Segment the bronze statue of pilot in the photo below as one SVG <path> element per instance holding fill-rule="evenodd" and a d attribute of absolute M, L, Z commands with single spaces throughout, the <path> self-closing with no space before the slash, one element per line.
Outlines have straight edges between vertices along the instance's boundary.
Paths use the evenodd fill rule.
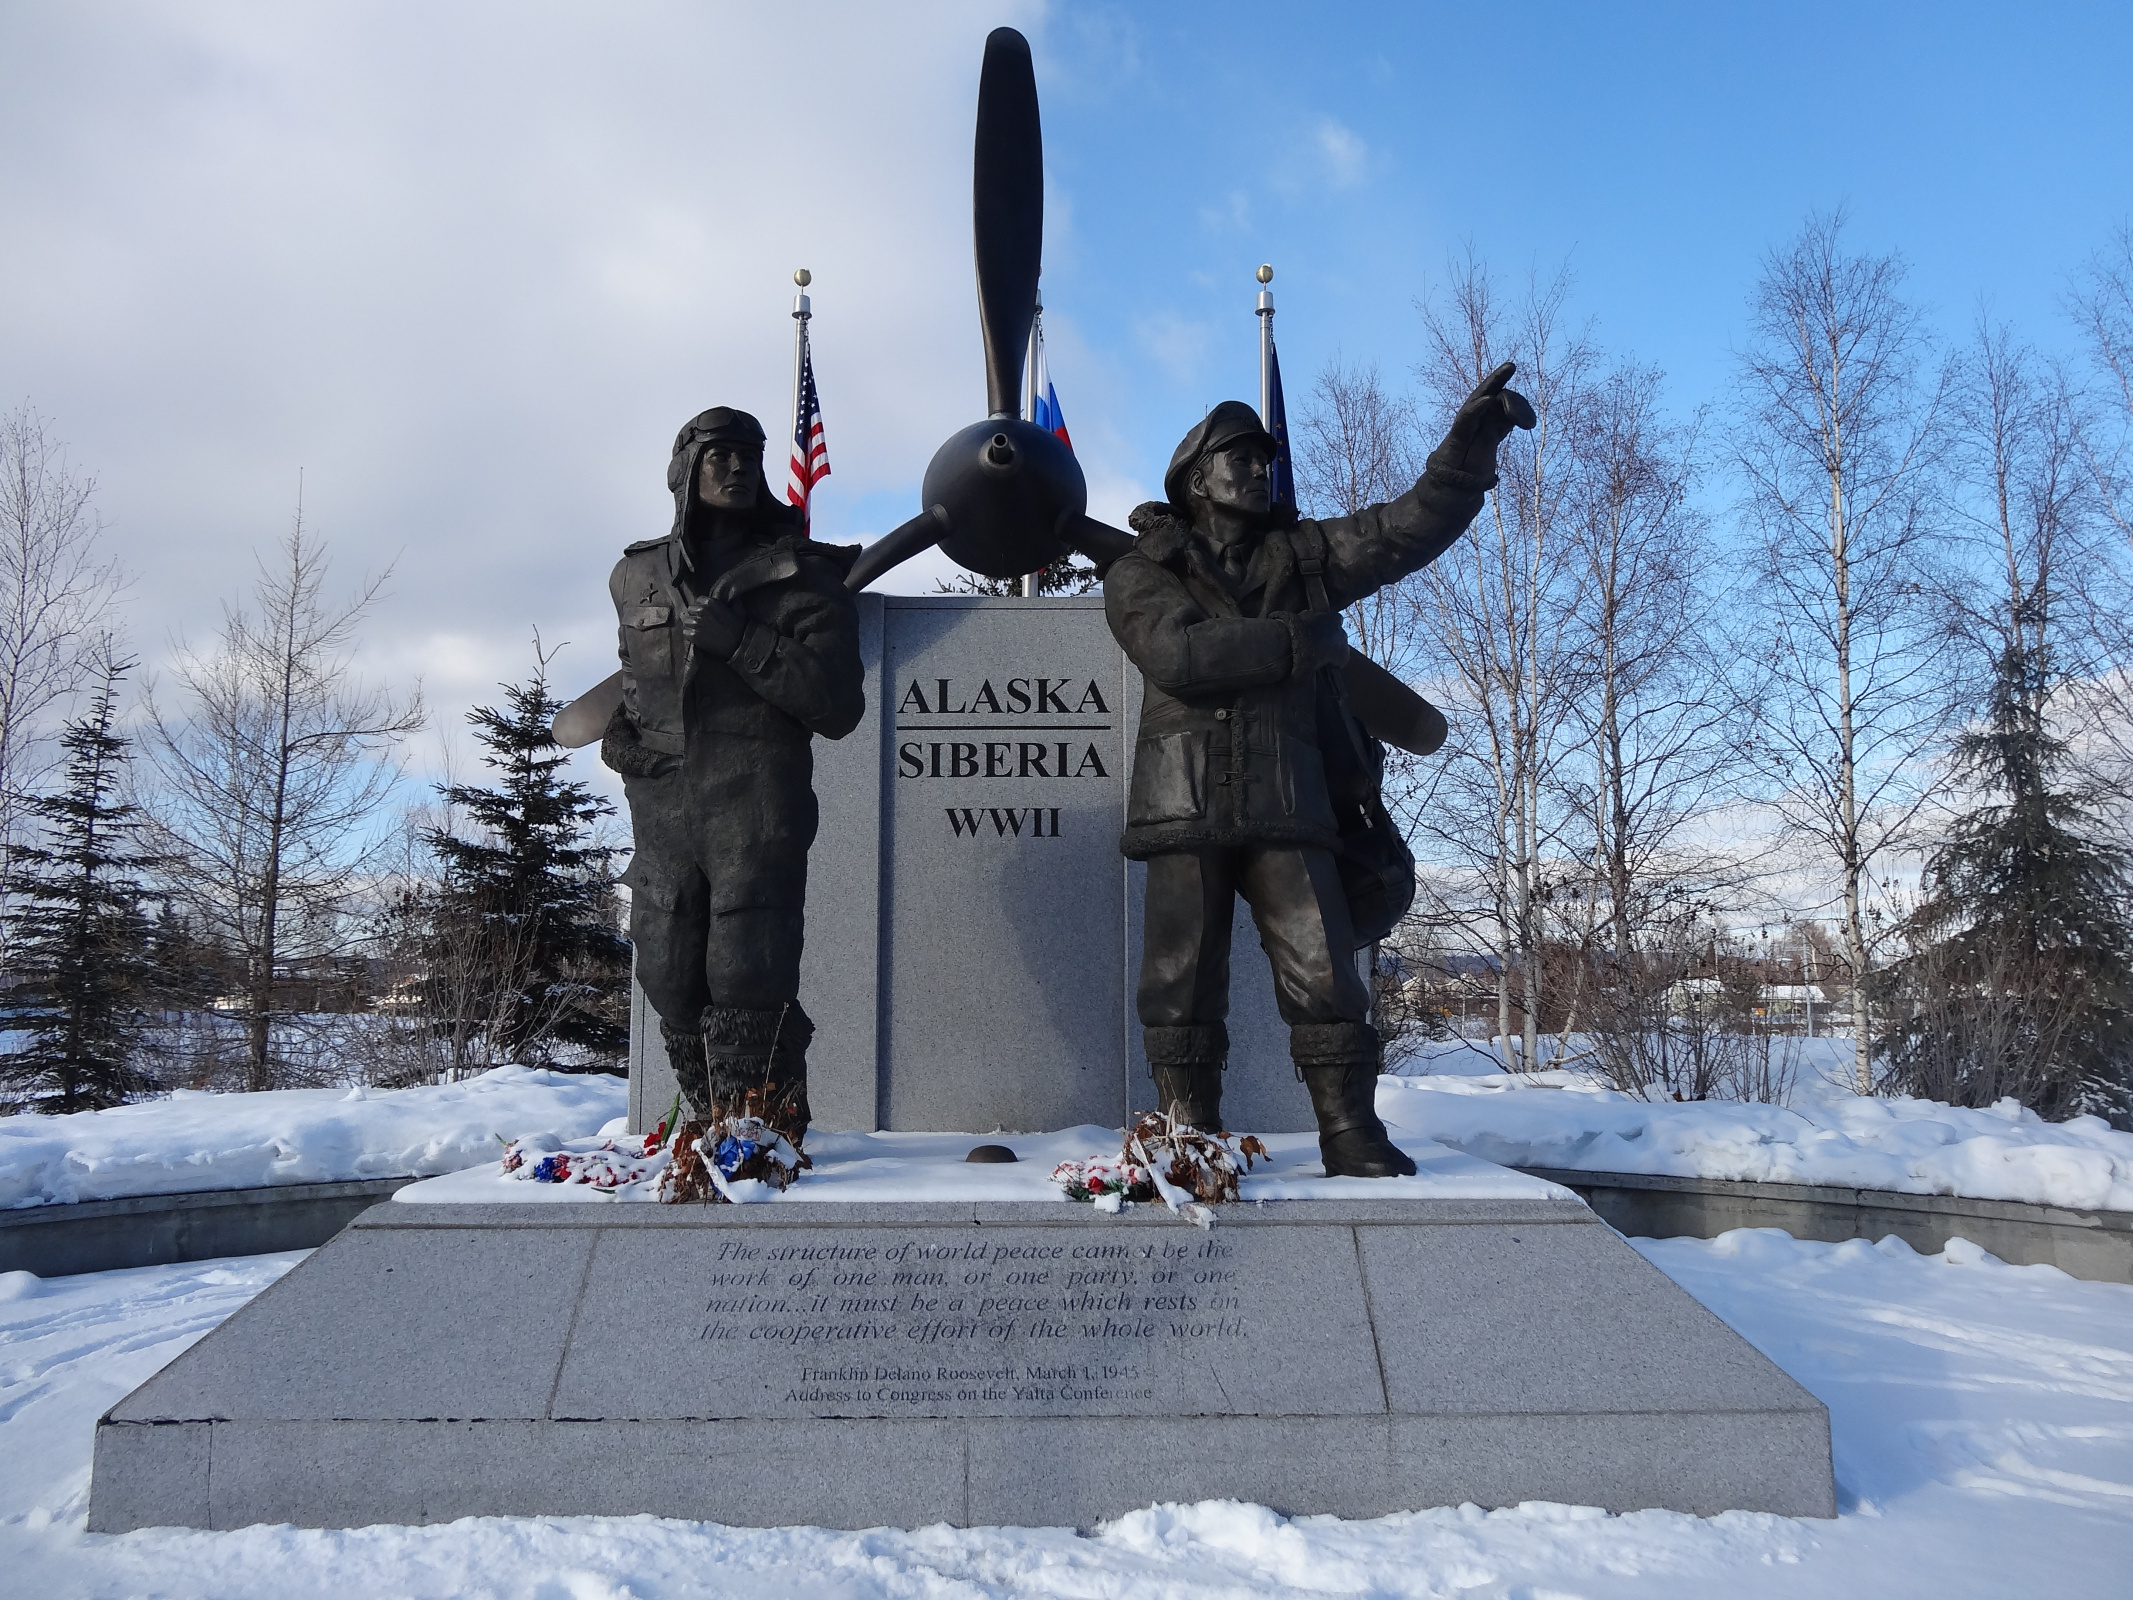
<path fill-rule="evenodd" d="M 1328 768 L 1368 746 L 1339 686 L 1348 649 L 1339 611 L 1431 562 L 1466 530 L 1496 483 L 1495 451 L 1513 427 L 1533 427 L 1533 408 L 1506 385 L 1513 369 L 1506 363 L 1473 390 L 1411 491 L 1347 517 L 1299 521 L 1269 493 L 1274 443 L 1251 406 L 1233 400 L 1214 407 L 1178 446 L 1164 478 L 1165 501 L 1142 504 L 1129 519 L 1140 539 L 1104 573 L 1105 612 L 1112 632 L 1146 681 L 1122 850 L 1147 864 L 1145 943 L 1136 1001 L 1160 1104 L 1199 1129 L 1220 1128 L 1233 898 L 1246 898 L 1268 957 L 1297 1072 L 1311 1094 L 1327 1174 L 1373 1177 L 1413 1174 L 1415 1164 L 1392 1143 L 1373 1106 L 1381 1055 L 1341 868 L 1344 843 Z"/>
<path fill-rule="evenodd" d="M 818 825 L 810 740 L 851 733 L 865 712 L 856 606 L 843 581 L 859 550 L 812 543 L 800 512 L 775 499 L 762 474 L 764 431 L 753 415 L 721 406 L 698 414 L 677 435 L 666 477 L 676 505 L 669 534 L 627 546 L 609 581 L 619 623 L 622 697 L 602 740 L 602 759 L 623 777 L 636 846 L 627 871 L 637 976 L 655 1012 L 681 1091 L 697 1116 L 736 1107 L 748 1091 L 758 1091 L 796 1144 L 807 1125 L 806 1052 L 814 1027 L 798 1001 L 807 854 Z"/>

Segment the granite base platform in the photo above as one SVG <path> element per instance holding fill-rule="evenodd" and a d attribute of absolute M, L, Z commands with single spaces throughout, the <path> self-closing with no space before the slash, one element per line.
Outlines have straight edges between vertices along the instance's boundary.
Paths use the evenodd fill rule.
<path fill-rule="evenodd" d="M 776 1205 L 380 1205 L 113 1408 L 98 1424 L 88 1527 L 427 1524 L 473 1515 L 652 1514 L 746 1525 L 1087 1525 L 1154 1502 L 1233 1497 L 1290 1512 L 1365 1517 L 1432 1505 L 1543 1500 L 1607 1507 L 1834 1515 L 1828 1419 L 1821 1404 L 1621 1241 L 1582 1204 L 1570 1200 L 1354 1201 L 1236 1205 L 1205 1231 L 1152 1206 L 1109 1217 L 1067 1202 Z"/>

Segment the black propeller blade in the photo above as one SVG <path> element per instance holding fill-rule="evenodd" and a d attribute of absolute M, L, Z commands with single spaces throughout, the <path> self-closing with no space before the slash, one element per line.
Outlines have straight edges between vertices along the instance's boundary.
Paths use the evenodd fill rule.
<path fill-rule="evenodd" d="M 981 72 L 974 158 L 973 207 L 975 262 L 987 375 L 989 418 L 960 430 L 939 449 L 925 473 L 921 491 L 926 510 L 871 547 L 846 577 L 853 591 L 936 542 L 958 564 L 993 578 L 1012 578 L 1039 570 L 1075 547 L 1087 522 L 1085 478 L 1069 447 L 1020 415 L 1020 392 L 1041 267 L 1043 212 L 1042 138 L 1033 66 L 1027 39 L 1011 28 L 989 34 Z"/>
<path fill-rule="evenodd" d="M 988 35 L 981 72 L 975 142 L 973 209 L 976 278 L 986 359 L 989 411 L 994 418 L 1019 416 L 1022 378 L 1038 289 L 1043 235 L 1043 157 L 1039 109 L 1030 46 L 1020 33 L 1004 26 Z"/>

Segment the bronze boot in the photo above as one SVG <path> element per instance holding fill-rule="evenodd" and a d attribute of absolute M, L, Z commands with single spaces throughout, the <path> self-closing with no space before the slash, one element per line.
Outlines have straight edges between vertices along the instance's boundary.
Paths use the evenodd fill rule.
<path fill-rule="evenodd" d="M 1220 1104 L 1228 1041 L 1225 1023 L 1179 1026 L 1153 1026 L 1144 1028 L 1144 1040 L 1156 1088 L 1157 1108 L 1172 1115 L 1179 1123 L 1206 1133 L 1222 1132 Z"/>
<path fill-rule="evenodd" d="M 688 1118 L 700 1121 L 707 1120 L 711 1113 L 711 1096 L 708 1084 L 705 1037 L 702 1033 L 679 1029 L 662 1020 L 660 1030 L 670 1063 Z M 657 1108 L 657 1114 L 665 1115 L 665 1107 Z"/>
<path fill-rule="evenodd" d="M 1292 1054 L 1300 1078 L 1309 1089 L 1318 1126 L 1322 1158 L 1327 1176 L 1385 1177 L 1415 1175 L 1415 1163 L 1392 1142 L 1373 1105 L 1382 1049 L 1376 1031 L 1369 1023 L 1337 1022 L 1292 1026 Z"/>
<path fill-rule="evenodd" d="M 797 1150 L 801 1148 L 812 1117 L 807 1094 L 807 1051 L 815 1031 L 813 1022 L 796 1001 L 784 1009 L 782 1021 L 776 1029 L 769 1064 L 767 1120 L 783 1132 Z"/>
<path fill-rule="evenodd" d="M 738 1115 L 752 1109 L 760 1114 L 768 1109 L 771 1056 L 783 1008 L 762 1010 L 714 1005 L 705 1009 L 702 1020 L 710 1104 L 717 1114 Z"/>

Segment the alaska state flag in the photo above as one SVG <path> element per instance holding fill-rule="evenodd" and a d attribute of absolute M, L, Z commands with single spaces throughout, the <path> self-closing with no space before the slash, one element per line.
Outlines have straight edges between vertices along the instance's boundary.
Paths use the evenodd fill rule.
<path fill-rule="evenodd" d="M 1049 378 L 1040 325 L 1035 334 L 1035 364 L 1032 384 L 1033 404 L 1031 421 L 1056 436 L 1072 451 L 1072 444 L 1059 402 Z"/>
<path fill-rule="evenodd" d="M 1277 352 L 1270 338 L 1268 345 L 1268 413 L 1263 422 L 1275 441 L 1275 457 L 1269 473 L 1270 498 L 1275 511 L 1294 510 L 1296 499 L 1290 444 Z"/>

